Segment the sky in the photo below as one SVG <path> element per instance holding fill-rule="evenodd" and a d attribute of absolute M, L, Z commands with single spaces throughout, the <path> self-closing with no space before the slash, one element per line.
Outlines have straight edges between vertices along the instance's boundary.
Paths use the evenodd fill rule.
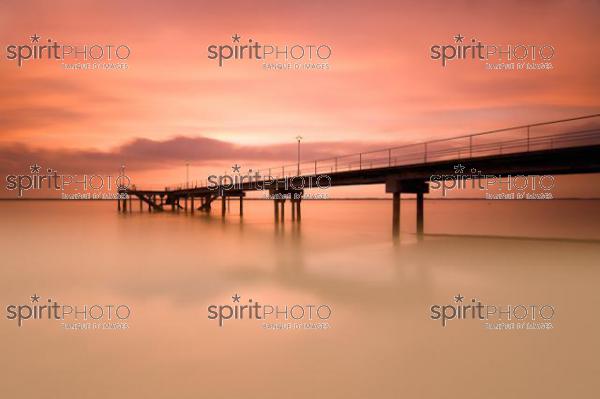
<path fill-rule="evenodd" d="M 599 28 L 600 3 L 591 1 L 532 1 L 454 2 L 350 1 L 346 2 L 226 1 L 83 1 L 6 1 L 0 4 L 0 170 L 3 175 L 23 173 L 33 162 L 69 173 L 116 173 L 122 163 L 139 186 L 161 186 L 185 180 L 185 164 L 189 162 L 192 181 L 241 163 L 245 168 L 295 162 L 296 136 L 302 135 L 302 160 L 307 160 L 494 129 L 597 113 L 600 108 L 600 55 Z M 429 57 L 431 45 L 455 43 L 456 34 L 494 44 L 524 43 L 552 45 L 555 50 L 552 71 L 487 71 L 481 62 L 453 60 L 445 67 Z M 222 67 L 208 57 L 208 45 L 233 45 L 232 35 L 266 44 L 328 45 L 332 51 L 327 70 L 264 70 L 259 62 L 248 60 L 226 61 Z M 7 58 L 7 46 L 32 44 L 31 35 L 69 45 L 102 44 L 126 44 L 131 51 L 126 70 L 65 70 L 57 60 L 28 60 L 20 67 Z M 597 194 L 588 187 L 585 195 Z M 579 186 L 571 181 L 566 186 Z"/>

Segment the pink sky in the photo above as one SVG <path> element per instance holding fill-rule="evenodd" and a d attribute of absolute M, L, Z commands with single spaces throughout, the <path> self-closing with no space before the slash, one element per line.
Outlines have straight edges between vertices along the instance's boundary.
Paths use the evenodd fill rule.
<path fill-rule="evenodd" d="M 139 184 L 162 184 L 183 179 L 183 163 L 190 158 L 194 178 L 204 178 L 209 171 L 220 172 L 233 161 L 245 165 L 271 165 L 295 160 L 295 135 L 303 135 L 303 159 L 308 159 L 485 130 L 595 113 L 600 109 L 599 3 L 586 1 L 524 2 L 446 2 L 354 1 L 339 3 L 316 1 L 290 2 L 112 1 L 31 1 L 0 4 L 0 31 L 2 55 L 0 62 L 0 156 L 3 174 L 16 173 L 34 161 L 67 171 L 110 172 L 124 162 Z M 449 44 L 457 33 L 489 43 L 550 43 L 556 50 L 553 71 L 486 71 L 480 62 L 456 62 L 444 68 L 428 57 L 432 44 Z M 210 44 L 231 44 L 231 36 L 235 34 L 270 44 L 328 44 L 333 50 L 328 71 L 265 71 L 256 62 L 231 62 L 220 68 L 206 56 Z M 5 57 L 8 44 L 29 44 L 32 34 L 70 44 L 100 43 L 127 44 L 132 50 L 127 71 L 65 71 L 57 61 L 30 61 L 20 68 Z"/>

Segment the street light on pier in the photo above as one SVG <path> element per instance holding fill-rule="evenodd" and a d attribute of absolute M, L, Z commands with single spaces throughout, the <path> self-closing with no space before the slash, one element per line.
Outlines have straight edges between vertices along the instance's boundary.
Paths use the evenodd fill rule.
<path fill-rule="evenodd" d="M 120 175 L 118 179 L 116 179 L 120 182 L 117 185 L 118 188 L 121 189 L 125 188 L 125 182 L 124 184 L 125 174 L 125 163 L 122 163 L 120 167 Z"/>
<path fill-rule="evenodd" d="M 300 144 L 303 137 L 299 135 L 296 137 L 297 143 L 297 174 L 299 177 L 300 173 Z"/>

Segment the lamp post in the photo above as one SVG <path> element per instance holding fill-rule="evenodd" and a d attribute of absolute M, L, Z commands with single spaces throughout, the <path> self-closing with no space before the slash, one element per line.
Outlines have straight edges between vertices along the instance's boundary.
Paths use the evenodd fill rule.
<path fill-rule="evenodd" d="M 300 173 L 300 145 L 302 138 L 299 134 L 296 138 L 297 142 L 297 174 L 299 177 Z"/>
<path fill-rule="evenodd" d="M 122 163 L 120 169 L 120 176 L 119 181 L 118 188 L 125 188 L 125 182 L 124 184 L 125 174 L 125 163 Z"/>

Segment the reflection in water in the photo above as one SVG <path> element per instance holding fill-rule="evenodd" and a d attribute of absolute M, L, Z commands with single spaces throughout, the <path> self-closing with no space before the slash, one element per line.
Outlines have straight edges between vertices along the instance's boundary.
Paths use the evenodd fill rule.
<path fill-rule="evenodd" d="M 3 305 L 0 332 L 5 360 L 2 370 L 5 397 L 124 397 L 139 398 L 258 397 L 338 397 L 342 398 L 455 397 L 477 398 L 590 396 L 597 384 L 596 331 L 599 325 L 591 310 L 600 301 L 597 293 L 600 222 L 599 201 L 504 202 L 430 201 L 425 204 L 425 238 L 420 242 L 414 235 L 414 204 L 408 201 L 402 206 L 402 236 L 397 246 L 391 238 L 391 204 L 387 201 L 304 202 L 302 223 L 290 222 L 274 225 L 272 202 L 246 201 L 243 220 L 238 217 L 236 201 L 224 220 L 216 207 L 211 215 L 184 212 L 138 213 L 117 214 L 113 203 L 57 202 L 4 202 L 0 212 L 3 223 L 1 242 L 3 261 L 0 277 L 0 296 Z M 127 303 L 134 311 L 128 331 L 66 331 L 50 321 L 27 322 L 20 328 L 4 317 L 6 304 L 25 303 L 33 293 L 68 303 Z M 557 310 L 556 329 L 549 331 L 487 331 L 476 321 L 452 322 L 446 327 L 428 318 L 430 305 L 448 303 L 458 294 L 492 303 L 552 303 Z M 252 321 L 234 321 L 221 328 L 207 318 L 207 305 L 229 303 L 233 294 L 267 303 L 327 303 L 333 310 L 331 329 L 324 331 L 268 331 Z M 544 239 L 522 239 L 528 235 Z"/>

